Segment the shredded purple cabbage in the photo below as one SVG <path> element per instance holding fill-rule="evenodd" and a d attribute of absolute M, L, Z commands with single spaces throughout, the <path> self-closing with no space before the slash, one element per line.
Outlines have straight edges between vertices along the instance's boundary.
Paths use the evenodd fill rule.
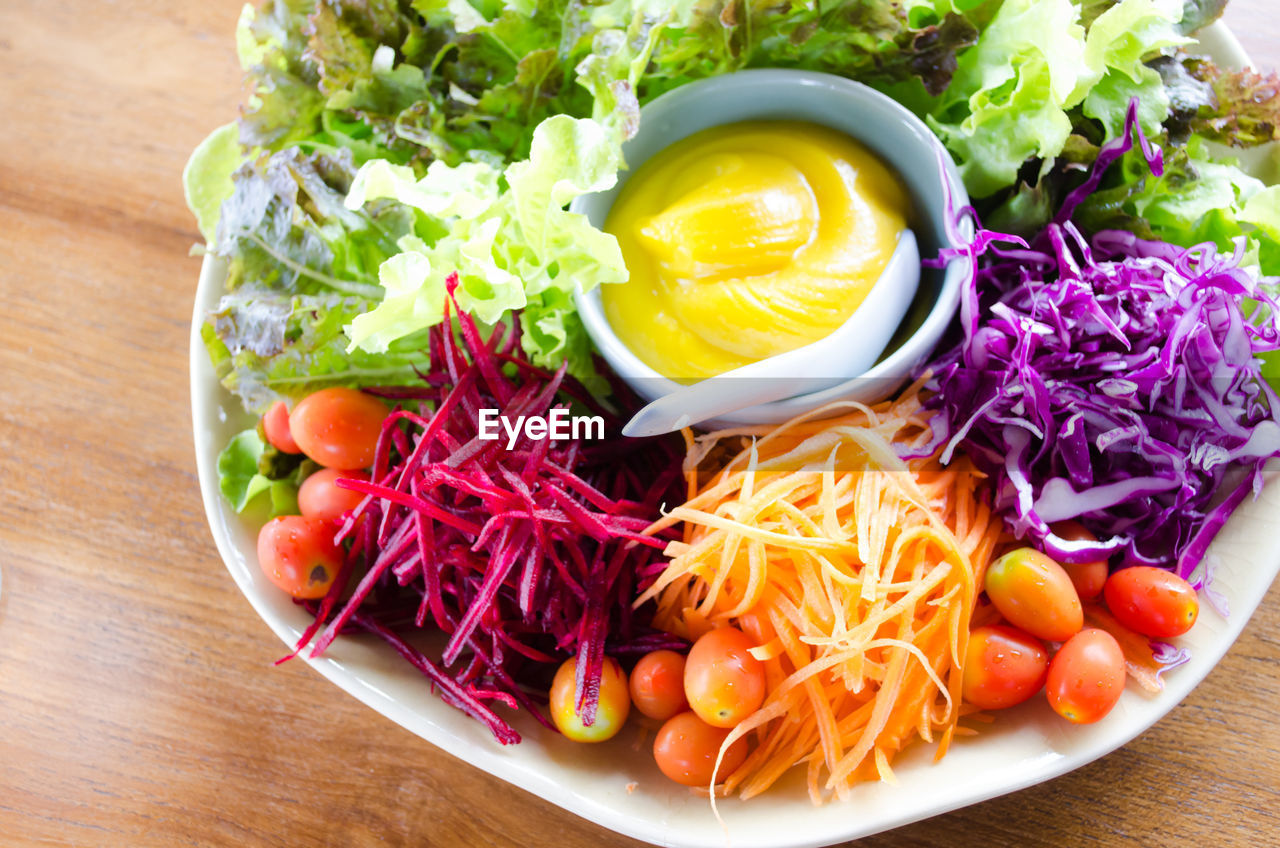
<path fill-rule="evenodd" d="M 1134 146 L 1135 131 L 1152 170 L 1159 174 L 1160 153 L 1143 138 L 1132 107 L 1124 136 L 1106 144 L 1088 180 L 1068 197 L 1059 215 L 1032 241 L 980 229 L 972 242 L 943 251 L 939 264 L 959 257 L 971 266 L 961 303 L 962 341 L 928 365 L 936 427 L 946 428 L 945 462 L 960 448 L 995 482 L 995 503 L 1011 532 L 1066 562 L 1085 562 L 1105 557 L 1120 567 L 1142 564 L 1176 569 L 1180 576 L 1191 577 L 1212 539 L 1244 497 L 1260 492 L 1265 460 L 1280 453 L 1280 400 L 1261 376 L 1257 353 L 1280 349 L 1280 307 L 1252 273 L 1240 267 L 1243 245 L 1228 255 L 1209 243 L 1188 248 L 1140 239 L 1128 232 L 1104 231 L 1087 240 L 1070 220 L 1078 204 L 1099 186 L 1105 168 Z M 1075 518 L 1098 538 L 1097 543 L 1068 541 L 1054 534 L 1051 524 Z"/>
<path fill-rule="evenodd" d="M 1150 644 L 1153 658 L 1159 667 L 1155 673 L 1156 679 L 1160 680 L 1163 674 L 1190 661 L 1192 652 L 1186 648 L 1180 648 L 1167 642 L 1152 640 Z"/>

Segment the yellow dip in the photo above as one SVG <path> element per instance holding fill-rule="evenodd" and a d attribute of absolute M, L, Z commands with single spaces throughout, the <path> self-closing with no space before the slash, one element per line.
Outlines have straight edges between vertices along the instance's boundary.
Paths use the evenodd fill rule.
<path fill-rule="evenodd" d="M 684 381 L 701 379 L 813 342 L 839 328 L 862 303 L 892 255 L 905 224 L 908 204 L 904 189 L 884 165 L 856 141 L 830 128 L 799 122 L 752 122 L 713 128 L 676 143 L 641 166 L 618 195 L 604 228 L 618 239 L 631 279 L 601 288 L 605 316 L 623 343 L 662 375 Z"/>

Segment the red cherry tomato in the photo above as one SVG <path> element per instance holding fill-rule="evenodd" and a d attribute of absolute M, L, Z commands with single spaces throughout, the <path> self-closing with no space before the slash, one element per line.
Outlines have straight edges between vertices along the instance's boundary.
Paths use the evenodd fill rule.
<path fill-rule="evenodd" d="M 336 481 L 343 478 L 357 479 L 367 482 L 370 478 L 368 473 L 359 470 L 347 471 L 329 468 L 322 468 L 304 479 L 298 490 L 298 500 L 299 510 L 303 516 L 331 521 L 335 521 L 358 506 L 364 496 L 359 492 L 337 486 Z"/>
<path fill-rule="evenodd" d="M 1102 592 L 1109 573 L 1108 561 L 1104 559 L 1085 563 L 1061 563 L 1082 600 L 1090 600 L 1097 597 Z M 1084 541 L 1097 542 L 1096 537 L 1076 521 L 1065 521 L 1052 525 L 1053 532 L 1061 538 L 1070 541 Z"/>
<path fill-rule="evenodd" d="M 1108 609 L 1122 624 L 1139 633 L 1156 638 L 1172 638 L 1186 633 L 1194 624 L 1198 616 L 1199 605 L 1195 590 L 1182 578 L 1171 572 L 1148 566 L 1135 566 L 1119 570 L 1106 581 L 1104 595 Z"/>
<path fill-rule="evenodd" d="M 344 556 L 341 547 L 334 542 L 335 528 L 330 522 L 301 516 L 280 516 L 269 521 L 261 528 L 257 542 L 257 550 L 260 566 L 265 575 L 279 588 L 296 598 L 305 599 L 318 599 L 326 594 L 336 577 Z"/>
<path fill-rule="evenodd" d="M 731 728 L 758 709 L 766 696 L 766 678 L 763 664 L 748 652 L 755 644 L 742 631 L 732 627 L 722 627 L 705 634 L 697 640 L 689 652 L 684 673 L 685 694 L 692 709 L 704 722 L 716 727 Z"/>
<path fill-rule="evenodd" d="M 631 674 L 629 684 L 632 703 L 643 714 L 651 718 L 665 720 L 688 708 L 684 690 L 685 656 L 670 650 L 658 650 L 645 655 L 638 661 Z"/>
<path fill-rule="evenodd" d="M 382 424 L 389 412 L 384 404 L 375 397 L 350 388 L 334 387 L 317 391 L 300 401 L 289 416 L 289 426 L 295 442 L 309 458 L 326 467 L 345 469 L 364 468 L 372 464 Z"/>
<path fill-rule="evenodd" d="M 289 410 L 284 401 L 276 401 L 262 418 L 263 430 L 269 443 L 279 451 L 290 454 L 298 454 L 303 452 L 292 436 L 289 424 Z"/>
<path fill-rule="evenodd" d="M 1006 625 L 976 627 L 970 634 L 963 673 L 963 699 L 982 709 L 1003 709 L 1023 702 L 1039 691 L 1044 684 L 1048 667 L 1048 655 L 1042 643 L 1027 633 Z"/>
<path fill-rule="evenodd" d="M 1125 660 L 1121 649 L 1114 637 L 1101 629 L 1089 628 L 1081 631 L 1067 641 L 1050 662 L 1046 686 L 1046 693 L 1051 707 L 1070 722 L 1078 724 L 1089 724 L 1100 720 L 1115 706 L 1124 690 L 1125 680 Z"/>
<path fill-rule="evenodd" d="M 708 725 L 690 710 L 671 717 L 659 730 L 654 742 L 654 757 L 661 771 L 672 780 L 686 786 L 708 786 L 714 774 L 723 780 L 740 766 L 748 754 L 746 738 L 737 739 L 727 750 L 717 772 L 715 765 L 720 749 L 730 730 Z"/>
<path fill-rule="evenodd" d="M 601 742 L 613 737 L 622 729 L 630 710 L 627 676 L 613 658 L 606 656 L 604 659 L 595 719 L 591 725 L 585 725 L 576 710 L 576 657 L 566 660 L 557 671 L 551 687 L 549 711 L 554 724 L 567 738 L 580 742 Z"/>
<path fill-rule="evenodd" d="M 1083 609 L 1077 592 L 1069 577 L 1060 565 L 1039 551 L 1024 547 L 1005 554 L 988 567 L 985 578 L 985 589 L 989 598 L 1008 622 L 1032 635 L 1047 641 L 1066 641 L 1083 627 Z"/>

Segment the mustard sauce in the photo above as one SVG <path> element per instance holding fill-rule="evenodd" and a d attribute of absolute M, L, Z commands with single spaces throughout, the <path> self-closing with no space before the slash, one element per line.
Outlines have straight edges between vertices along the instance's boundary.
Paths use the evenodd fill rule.
<path fill-rule="evenodd" d="M 641 166 L 622 189 L 603 228 L 617 238 L 630 275 L 630 281 L 601 288 L 605 316 L 623 343 L 663 376 L 687 382 L 718 374 L 816 341 L 842 325 L 863 302 L 887 264 L 907 223 L 908 200 L 902 185 L 878 159 L 853 139 L 826 127 L 798 122 L 749 122 L 713 128 L 676 143 Z"/>

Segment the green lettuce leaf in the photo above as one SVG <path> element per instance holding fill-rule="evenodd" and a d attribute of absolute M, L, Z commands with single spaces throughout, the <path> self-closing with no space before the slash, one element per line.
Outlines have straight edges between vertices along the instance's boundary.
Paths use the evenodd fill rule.
<path fill-rule="evenodd" d="M 183 171 L 183 185 L 186 202 L 195 215 L 201 235 L 211 245 L 215 242 L 221 205 L 234 191 L 233 175 L 242 162 L 237 124 L 231 123 L 216 129 L 195 148 Z"/>
<path fill-rule="evenodd" d="M 267 447 L 255 430 L 249 429 L 234 436 L 219 454 L 216 465 L 220 492 L 236 512 L 242 512 L 262 493 L 268 493 L 271 517 L 284 514 L 298 514 L 296 473 L 281 479 L 272 479 L 259 471 L 259 462 Z"/>
<path fill-rule="evenodd" d="M 586 290 L 602 282 L 624 281 L 628 275 L 615 239 L 591 227 L 584 217 L 563 208 L 574 196 L 611 187 L 620 164 L 620 138 L 594 120 L 557 116 L 545 120 L 534 134 L 530 159 L 512 164 L 503 173 L 480 162 L 452 167 L 436 161 L 419 180 L 411 170 L 379 162 L 368 163 L 358 174 L 346 202 L 355 209 L 378 199 L 393 199 L 439 221 L 447 234 L 431 242 L 415 234 L 400 241 L 402 252 L 382 263 L 378 276 L 386 294 L 377 306 L 351 320 L 351 350 L 382 354 L 401 338 L 423 330 L 442 320 L 448 275 L 459 274 L 458 305 L 492 325 L 514 310 L 526 309 L 524 346 L 537 363 L 553 366 L 569 355 L 572 372 L 585 380 L 595 380 L 581 325 L 560 314 L 573 311 L 572 294 L 577 287 Z"/>
<path fill-rule="evenodd" d="M 343 204 L 355 174 L 350 153 L 308 153 L 293 148 L 252 159 L 236 172 L 233 192 L 222 204 L 214 254 L 227 262 L 226 291 L 201 330 L 219 380 L 252 411 L 260 413 L 278 399 L 296 397 L 322 386 L 415 383 L 414 367 L 426 363 L 420 339 L 408 336 L 377 357 L 362 351 L 349 351 L 344 327 L 379 302 L 384 294 L 378 279 L 381 263 L 398 252 L 398 241 L 416 230 L 413 210 L 400 203 L 380 200 L 353 211 Z"/>
<path fill-rule="evenodd" d="M 976 197 L 986 197 L 1013 184 L 1027 160 L 1042 160 L 1045 171 L 1063 151 L 1081 117 L 1099 120 L 1105 134 L 1114 134 L 1123 127 L 1124 113 L 1132 96 L 1142 97 L 1141 122 L 1147 132 L 1157 134 L 1170 108 L 1160 74 L 1143 62 L 1187 41 L 1177 27 L 1184 11 L 1181 3 L 1170 0 L 1122 0 L 1104 9 L 1095 4 L 1086 28 L 1080 6 L 1068 0 L 1005 0 L 975 47 L 961 54 L 954 80 L 929 113 L 930 122 L 959 161 L 968 190 Z"/>
<path fill-rule="evenodd" d="M 1265 276 L 1280 276 L 1280 192 L 1245 172 L 1235 160 L 1221 156 L 1200 136 L 1192 136 L 1184 146 L 1166 145 L 1164 172 L 1160 177 L 1154 176 L 1137 149 L 1123 157 L 1101 189 L 1083 203 L 1076 219 L 1090 231 L 1113 228 L 1129 230 L 1145 238 L 1161 240 L 1187 247 L 1210 241 L 1225 251 L 1232 248 L 1236 239 L 1246 238 L 1249 252 Z"/>
<path fill-rule="evenodd" d="M 1079 9 L 1068 0 L 1006 0 L 974 48 L 960 55 L 955 78 L 931 116 L 931 124 L 958 159 L 967 188 L 974 196 L 983 197 L 1013 183 L 1027 158 L 1054 159 L 1064 146 L 1073 126 L 1066 112 L 1079 85 L 1085 50 L 1085 29 L 1079 22 Z"/>
<path fill-rule="evenodd" d="M 358 386 L 413 385 L 421 381 L 416 372 L 429 364 L 424 335 L 415 334 L 399 340 L 379 355 L 349 349 L 345 326 L 372 306 L 370 301 L 333 295 L 290 295 L 245 291 L 226 295 L 200 330 L 219 382 L 242 401 L 246 409 L 259 415 L 278 400 L 294 400 L 321 388 L 337 385 Z"/>
<path fill-rule="evenodd" d="M 216 254 L 227 259 L 230 266 L 226 287 L 231 292 L 246 284 L 280 292 L 316 293 L 330 291 L 374 300 L 382 293 L 376 282 L 376 268 L 385 257 L 395 252 L 397 238 L 410 230 L 411 218 L 405 210 L 386 204 L 358 212 L 345 208 L 344 198 L 356 171 L 349 152 L 304 154 L 296 147 L 246 162 L 234 175 L 234 190 L 221 206 Z"/>
<path fill-rule="evenodd" d="M 1085 43 L 1084 62 L 1088 72 L 1077 84 L 1072 100 L 1083 96 L 1083 113 L 1100 121 L 1107 136 L 1112 137 L 1122 133 L 1129 104 L 1134 97 L 1139 98 L 1139 124 L 1148 135 L 1158 134 L 1162 123 L 1169 114 L 1169 102 L 1160 73 L 1145 64 L 1144 60 L 1156 52 L 1191 42 L 1178 28 L 1183 12 L 1180 0 L 1123 0 L 1098 16 L 1089 27 Z"/>

